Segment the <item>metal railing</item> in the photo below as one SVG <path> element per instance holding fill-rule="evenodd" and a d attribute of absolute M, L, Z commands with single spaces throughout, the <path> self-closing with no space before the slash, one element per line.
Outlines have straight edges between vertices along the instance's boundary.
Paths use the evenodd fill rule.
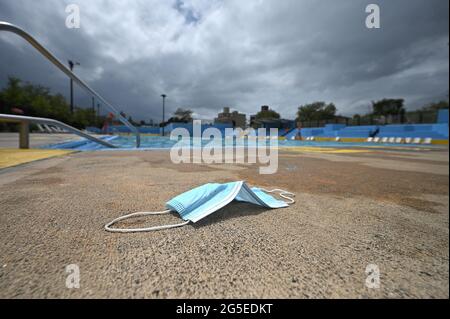
<path fill-rule="evenodd" d="M 29 125 L 30 123 L 47 125 L 51 125 L 59 127 L 69 132 L 85 138 L 99 144 L 112 148 L 116 148 L 118 147 L 105 141 L 85 133 L 77 129 L 62 122 L 56 120 L 44 118 L 21 116 L 5 114 L 0 114 L 0 121 L 20 124 L 19 147 L 22 149 L 29 149 Z"/>
<path fill-rule="evenodd" d="M 74 81 L 84 89 L 90 94 L 94 96 L 99 100 L 125 125 L 135 134 L 136 138 L 136 147 L 139 148 L 140 146 L 140 135 L 139 130 L 135 127 L 124 117 L 120 114 L 121 113 L 95 91 L 91 88 L 77 76 L 67 67 L 61 62 L 35 39 L 28 33 L 19 27 L 15 25 L 11 24 L 7 22 L 0 21 L 0 31 L 5 31 L 14 33 L 18 35 L 27 41 L 45 57 L 57 67 L 70 78 Z"/>

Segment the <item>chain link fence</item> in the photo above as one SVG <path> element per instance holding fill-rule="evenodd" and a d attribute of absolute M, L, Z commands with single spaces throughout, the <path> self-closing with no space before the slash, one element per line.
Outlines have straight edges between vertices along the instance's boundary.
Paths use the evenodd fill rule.
<path fill-rule="evenodd" d="M 329 124 L 342 124 L 348 126 L 358 126 L 375 125 L 398 124 L 433 124 L 437 122 L 438 115 L 438 111 L 414 111 L 403 114 L 383 116 L 368 115 L 359 117 L 358 116 L 351 118 L 338 117 L 334 119 L 317 121 L 307 121 L 301 122 L 301 128 L 323 127 Z"/>

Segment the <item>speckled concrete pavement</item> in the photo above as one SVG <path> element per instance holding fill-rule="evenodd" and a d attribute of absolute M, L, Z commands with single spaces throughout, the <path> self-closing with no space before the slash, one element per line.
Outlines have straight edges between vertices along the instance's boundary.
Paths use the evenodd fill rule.
<path fill-rule="evenodd" d="M 413 152 L 382 152 L 351 154 L 280 153 L 279 173 L 272 175 L 259 175 L 256 166 L 238 165 L 172 164 L 166 152 L 124 152 L 110 151 L 73 154 L 0 171 L 0 298 L 109 298 L 245 298 L 449 298 L 449 218 L 448 151 Z M 197 224 L 171 230 L 141 234 L 113 234 L 103 231 L 103 225 L 119 215 L 138 211 L 161 210 L 166 201 L 180 193 L 207 182 L 222 182 L 244 180 L 254 185 L 281 187 L 297 193 L 297 203 L 289 208 L 272 211 L 246 204 L 233 203 Z M 122 223 L 127 227 L 154 225 L 180 221 L 176 216 L 156 216 Z M 380 289 L 370 289 L 365 286 L 366 266 L 376 264 L 380 271 Z M 66 288 L 66 265 L 77 264 L 80 270 L 80 289 Z"/>

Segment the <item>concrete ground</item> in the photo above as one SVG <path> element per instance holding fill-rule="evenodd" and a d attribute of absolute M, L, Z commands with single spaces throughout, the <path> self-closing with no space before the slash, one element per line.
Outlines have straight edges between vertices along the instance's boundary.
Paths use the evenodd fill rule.
<path fill-rule="evenodd" d="M 377 150 L 370 152 L 341 154 L 296 151 L 280 153 L 278 173 L 271 175 L 258 175 L 258 166 L 240 165 L 172 164 L 167 151 L 116 151 L 75 153 L 0 171 L 0 298 L 109 298 L 432 298 L 449 298 L 449 162 L 448 149 L 414 152 Z M 140 234 L 111 234 L 103 230 L 104 223 L 124 214 L 139 211 L 161 210 L 167 200 L 183 192 L 207 182 L 223 182 L 245 180 L 254 185 L 284 188 L 297 194 L 297 203 L 286 209 L 270 210 L 240 203 L 233 203 L 197 224 L 171 230 Z M 149 226 L 179 221 L 178 216 L 153 216 L 122 223 L 124 227 Z M 67 289 L 66 266 L 77 263 L 80 270 L 80 289 Z M 380 269 L 380 287 L 372 290 L 366 287 L 366 266 L 375 264 Z"/>

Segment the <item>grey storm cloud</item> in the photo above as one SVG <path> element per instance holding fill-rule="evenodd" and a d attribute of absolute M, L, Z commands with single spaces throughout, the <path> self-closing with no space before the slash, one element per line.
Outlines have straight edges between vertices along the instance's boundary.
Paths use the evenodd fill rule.
<path fill-rule="evenodd" d="M 405 98 L 407 107 L 413 109 L 430 102 L 448 98 L 449 74 L 448 20 L 449 4 L 447 0 L 344 1 L 322 0 L 247 1 L 231 0 L 146 0 L 122 1 L 0 0 L 0 20 L 16 24 L 24 28 L 42 42 L 62 61 L 72 59 L 82 63 L 75 71 L 108 100 L 135 119 L 161 119 L 161 93 L 167 93 L 169 112 L 179 107 L 192 108 L 198 118 L 212 119 L 222 107 L 228 106 L 248 114 L 254 114 L 261 105 L 268 104 L 287 118 L 294 118 L 297 107 L 302 104 L 315 101 L 334 102 L 342 115 L 366 112 L 372 100 L 384 98 Z M 16 35 L 0 34 L 0 86 L 4 85 L 10 75 L 51 88 L 53 92 L 68 94 L 68 79 Z M 365 27 L 366 7 L 370 3 L 377 3 L 381 10 L 381 29 L 369 29 Z M 67 29 L 65 7 L 73 2 L 80 6 L 81 29 Z M 76 90 L 76 105 L 90 106 L 90 97 Z"/>

